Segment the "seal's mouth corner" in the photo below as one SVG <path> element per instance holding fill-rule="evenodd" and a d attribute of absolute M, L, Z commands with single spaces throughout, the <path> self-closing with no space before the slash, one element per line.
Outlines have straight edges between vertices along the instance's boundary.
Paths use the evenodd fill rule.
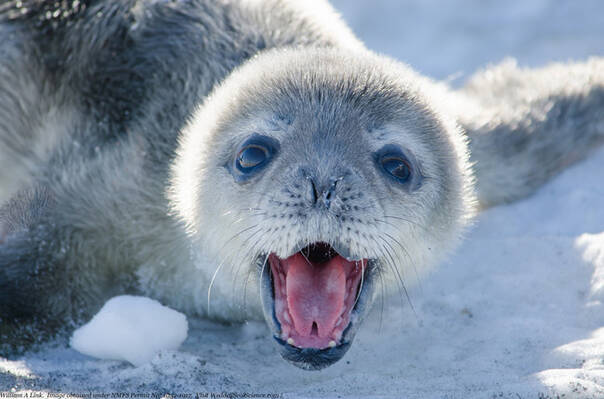
<path fill-rule="evenodd" d="M 307 246 L 287 258 L 281 258 L 273 253 L 264 256 L 262 284 L 262 296 L 265 316 L 281 349 L 282 356 L 299 367 L 306 369 L 316 369 L 325 367 L 340 359 L 348 349 L 356 330 L 355 325 L 361 318 L 367 301 L 366 294 L 368 271 L 373 263 L 371 259 L 350 260 L 341 255 L 328 243 L 318 242 Z"/>

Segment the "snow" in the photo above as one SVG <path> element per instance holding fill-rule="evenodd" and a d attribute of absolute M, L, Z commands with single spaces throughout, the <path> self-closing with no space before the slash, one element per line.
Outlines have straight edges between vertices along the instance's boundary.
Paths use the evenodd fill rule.
<path fill-rule="evenodd" d="M 176 350 L 183 343 L 187 336 L 188 324 L 185 315 L 162 305 L 157 301 L 145 297 L 124 295 L 111 298 L 89 322 L 75 331 L 72 336 L 70 342 L 71 347 L 81 353 L 101 359 L 118 360 L 125 360 L 136 366 L 148 363 L 161 350 Z"/>
<path fill-rule="evenodd" d="M 229 326 L 190 317 L 189 336 L 178 351 L 160 351 L 139 368 L 120 361 L 92 359 L 66 347 L 49 345 L 45 350 L 10 360 L 0 358 L 0 390 L 47 392 L 198 393 L 281 394 L 285 397 L 362 397 L 442 399 L 505 398 L 604 398 L 604 220 L 604 148 L 595 151 L 589 159 L 571 167 L 530 198 L 511 205 L 494 208 L 480 215 L 462 246 L 453 257 L 409 291 L 414 312 L 404 297 L 376 304 L 372 319 L 367 321 L 344 359 L 330 368 L 316 372 L 301 371 L 281 360 L 263 323 Z M 436 78 L 453 78 L 456 85 L 477 68 L 513 55 L 521 65 L 537 66 L 554 60 L 583 59 L 591 55 L 604 55 L 604 3 L 598 0 L 575 2 L 510 0 L 506 1 L 377 0 L 370 2 L 339 0 L 335 4 L 355 31 L 370 47 L 409 63 L 420 71 Z"/>

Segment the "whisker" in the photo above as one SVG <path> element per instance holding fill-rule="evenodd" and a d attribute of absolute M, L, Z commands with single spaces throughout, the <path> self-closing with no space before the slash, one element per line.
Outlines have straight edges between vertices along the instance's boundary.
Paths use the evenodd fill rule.
<path fill-rule="evenodd" d="M 253 270 L 250 270 L 249 274 L 248 272 L 244 284 L 243 294 L 244 298 L 244 314 L 247 314 L 247 288 L 250 277 L 252 276 Z M 262 271 L 260 275 L 259 282 L 259 284 L 263 284 L 261 283 L 262 275 L 263 271 L 268 261 L 270 254 L 267 253 L 261 269 Z"/>
<path fill-rule="evenodd" d="M 251 270 L 245 275 L 247 276 L 244 283 L 244 309 L 248 308 L 247 307 L 247 285 L 251 276 L 253 275 L 253 269 L 249 269 Z M 261 242 L 263 237 L 258 237 L 248 252 L 248 256 L 258 251 L 258 247 Z M 271 248 L 276 239 L 275 237 L 276 231 L 272 231 L 270 235 L 266 241 L 268 242 L 267 248 Z M 270 254 L 270 252 L 267 253 L 262 269 L 263 271 Z M 259 283 L 261 284 L 262 275 L 260 275 Z M 237 277 L 238 273 L 237 271 L 235 278 Z M 233 286 L 237 285 L 236 281 Z M 239 270 L 241 266 L 237 269 Z"/>
<path fill-rule="evenodd" d="M 429 232 L 429 230 L 424 226 L 414 221 L 404 218 L 396 216 L 390 215 L 383 215 L 384 218 L 388 218 L 392 219 L 399 220 L 406 222 L 427 232 Z"/>
<path fill-rule="evenodd" d="M 241 253 L 245 253 L 241 258 L 241 260 L 238 265 L 235 271 L 233 276 L 234 282 L 232 289 L 233 296 L 237 286 L 237 277 L 246 259 L 250 258 L 253 253 L 255 248 L 261 241 L 262 237 L 258 237 L 252 245 L 248 245 L 249 241 L 260 232 L 262 232 L 261 227 L 247 237 L 242 244 Z"/>
<path fill-rule="evenodd" d="M 216 269 L 213 275 L 208 288 L 207 303 L 207 310 L 209 316 L 210 310 L 211 294 L 212 288 L 218 273 L 227 260 L 231 260 L 235 253 L 232 253 L 231 256 L 224 258 Z M 230 242 L 238 236 L 259 226 L 256 224 L 240 231 L 234 235 L 228 240 L 224 243 L 219 252 L 220 254 L 225 247 Z"/>
<path fill-rule="evenodd" d="M 397 276 L 408 302 L 412 310 L 417 318 L 417 314 L 411 300 L 405 285 L 402 277 L 398 269 L 394 263 L 391 267 Z M 387 240 L 380 236 L 378 236 L 379 238 L 383 240 L 385 244 L 389 246 L 392 250 L 396 252 L 393 247 L 389 244 Z"/>
<path fill-rule="evenodd" d="M 383 232 L 383 234 L 390 238 L 393 241 L 400 247 L 413 267 L 416 278 L 421 289 L 421 280 L 418 273 L 416 263 L 407 250 L 400 242 L 391 235 L 385 232 Z"/>
<path fill-rule="evenodd" d="M 392 269 L 398 277 L 398 283 L 397 285 L 399 293 L 399 297 L 401 301 L 401 306 L 404 306 L 403 297 L 403 292 L 402 287 L 404 290 L 404 283 L 401 276 L 398 272 L 396 267 L 396 263 L 392 254 L 388 249 L 379 245 L 376 240 L 374 240 L 380 249 L 380 251 L 384 256 L 384 251 L 386 251 L 387 256 L 390 260 L 386 262 L 386 265 Z M 380 237 L 385 243 L 387 245 L 394 251 L 394 249 L 381 237 Z M 408 300 L 410 303 L 409 299 Z"/>
<path fill-rule="evenodd" d="M 253 211 L 261 211 L 264 209 L 258 208 L 253 208 L 249 207 L 251 208 L 244 208 L 232 209 L 221 214 L 221 216 L 226 216 L 232 213 L 236 212 Z"/>
<path fill-rule="evenodd" d="M 300 251 L 301 254 L 304 258 L 310 267 L 311 265 L 312 267 L 312 261 L 311 263 L 307 256 L 308 255 L 304 254 L 303 250 Z"/>
<path fill-rule="evenodd" d="M 258 213 L 256 214 L 248 214 L 244 216 L 243 216 L 236 220 L 231 222 L 229 225 L 230 226 L 240 223 L 245 220 L 249 217 L 258 217 L 265 216 L 268 214 L 266 213 Z"/>
<path fill-rule="evenodd" d="M 386 297 L 385 290 L 385 286 L 383 273 L 379 273 L 381 285 L 381 306 L 379 322 L 379 328 L 380 334 L 382 331 L 382 326 L 384 309 L 385 295 Z"/>
<path fill-rule="evenodd" d="M 355 307 L 359 299 L 364 285 L 364 281 L 365 265 L 364 266 L 365 261 L 363 258 L 361 261 L 361 281 L 359 289 L 357 293 L 354 304 L 353 303 L 352 310 Z"/>
<path fill-rule="evenodd" d="M 254 253 L 258 252 L 258 248 L 262 241 L 264 237 L 260 236 L 248 247 L 246 243 L 247 250 L 246 248 L 246 253 L 243 257 L 243 259 L 251 258 L 253 261 L 252 257 Z M 233 293 L 238 285 L 237 282 L 237 277 L 242 266 L 244 262 L 241 262 L 237 268 L 234 275 Z M 247 286 L 247 282 L 252 272 L 251 271 L 246 274 L 247 276 L 243 286 Z M 247 241 L 252 238 L 251 235 Z M 272 245 L 273 240 L 270 242 Z M 274 235 L 274 231 L 271 236 Z"/>

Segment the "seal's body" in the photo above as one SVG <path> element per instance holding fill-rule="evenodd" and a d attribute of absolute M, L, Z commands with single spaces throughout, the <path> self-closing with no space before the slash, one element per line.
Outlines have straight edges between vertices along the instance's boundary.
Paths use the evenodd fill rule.
<path fill-rule="evenodd" d="M 408 274 L 422 273 L 453 249 L 476 207 L 475 190 L 483 207 L 526 196 L 563 167 L 603 140 L 604 60 L 526 71 L 507 64 L 476 76 L 459 92 L 424 78 L 405 66 L 366 50 L 326 3 L 317 1 L 312 9 L 293 1 L 93 1 L 49 3 L 35 0 L 11 3 L 0 11 L 0 34 L 10 39 L 0 43 L 0 197 L 0 328 L 4 353 L 28 346 L 86 318 L 115 293 L 140 292 L 189 313 L 233 321 L 264 316 L 285 358 L 304 368 L 321 368 L 339 359 L 350 346 L 356 330 L 379 291 L 395 289 Z"/>

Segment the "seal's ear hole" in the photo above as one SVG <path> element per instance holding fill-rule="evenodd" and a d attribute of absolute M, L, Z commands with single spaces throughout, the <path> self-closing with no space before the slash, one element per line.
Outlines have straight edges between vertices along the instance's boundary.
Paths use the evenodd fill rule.
<path fill-rule="evenodd" d="M 421 185 L 422 176 L 419 170 L 419 166 L 411 153 L 394 144 L 390 144 L 383 147 L 373 155 L 377 168 L 381 171 L 384 176 L 397 183 L 411 190 L 417 189 Z"/>
<path fill-rule="evenodd" d="M 257 134 L 253 134 L 244 141 L 237 149 L 232 160 L 226 166 L 237 182 L 244 182 L 260 173 L 274 158 L 277 154 L 279 149 L 279 143 L 276 139 L 266 136 Z"/>

